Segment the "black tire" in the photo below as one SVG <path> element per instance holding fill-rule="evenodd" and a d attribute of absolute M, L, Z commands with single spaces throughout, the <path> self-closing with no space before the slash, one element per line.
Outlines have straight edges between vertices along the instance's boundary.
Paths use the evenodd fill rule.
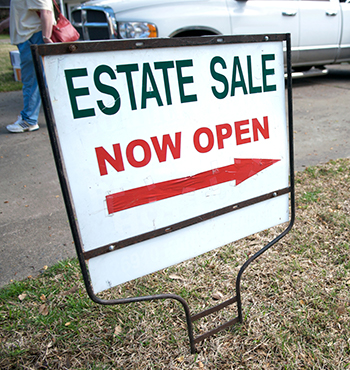
<path fill-rule="evenodd" d="M 301 66 L 297 67 L 292 67 L 293 71 L 296 72 L 304 72 L 308 71 L 313 67 L 309 66 Z"/>

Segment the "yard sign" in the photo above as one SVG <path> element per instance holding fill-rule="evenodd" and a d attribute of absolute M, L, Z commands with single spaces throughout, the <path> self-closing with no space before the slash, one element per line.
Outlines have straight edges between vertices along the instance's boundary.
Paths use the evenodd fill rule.
<path fill-rule="evenodd" d="M 78 250 L 85 258 L 94 292 L 98 292 L 191 258 L 239 239 L 289 220 L 289 155 L 286 117 L 283 42 L 279 39 L 239 42 L 233 37 L 195 39 L 197 43 L 179 40 L 124 41 L 74 44 L 68 49 L 66 44 L 39 47 L 47 83 L 47 96 L 50 109 L 47 115 L 58 148 L 68 192 L 66 202 L 74 214 L 71 220 Z"/>

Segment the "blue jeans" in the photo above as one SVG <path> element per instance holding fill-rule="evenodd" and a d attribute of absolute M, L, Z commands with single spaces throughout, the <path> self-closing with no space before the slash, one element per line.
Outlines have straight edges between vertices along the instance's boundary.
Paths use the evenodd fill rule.
<path fill-rule="evenodd" d="M 21 112 L 22 119 L 26 121 L 28 124 L 33 125 L 37 124 L 40 109 L 41 105 L 41 99 L 37 81 L 30 46 L 33 44 L 43 44 L 42 33 L 41 31 L 36 33 L 27 41 L 18 45 L 17 46 L 20 53 L 21 63 L 20 65 L 21 69 L 21 75 L 23 86 L 23 109 Z"/>

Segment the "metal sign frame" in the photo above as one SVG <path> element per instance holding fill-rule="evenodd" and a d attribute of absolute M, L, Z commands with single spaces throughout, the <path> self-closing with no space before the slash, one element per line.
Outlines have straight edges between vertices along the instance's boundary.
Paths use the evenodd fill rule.
<path fill-rule="evenodd" d="M 32 52 L 51 144 L 71 229 L 84 281 L 88 295 L 94 302 L 104 305 L 114 305 L 145 301 L 171 299 L 175 300 L 181 303 L 185 312 L 191 352 L 196 353 L 196 344 L 208 337 L 237 323 L 242 323 L 241 279 L 244 272 L 250 264 L 286 235 L 291 229 L 294 223 L 295 217 L 294 170 L 293 129 L 292 96 L 291 57 L 291 47 L 290 34 L 269 34 L 267 35 L 222 36 L 164 39 L 130 40 L 125 40 L 97 42 L 81 42 L 44 45 L 32 45 Z M 123 241 L 118 245 L 107 245 L 92 251 L 84 253 L 77 223 L 71 194 L 69 189 L 68 180 L 58 140 L 58 135 L 42 62 L 42 57 L 49 55 L 63 55 L 73 53 L 89 53 L 102 51 L 148 49 L 188 46 L 269 42 L 274 41 L 285 42 L 286 48 L 285 55 L 287 91 L 287 117 L 289 148 L 289 187 L 282 189 L 278 189 L 268 194 L 244 201 L 177 224 Z M 216 306 L 193 315 L 186 301 L 180 296 L 173 294 L 163 294 L 107 300 L 99 298 L 93 290 L 86 261 L 94 256 L 110 252 L 117 248 L 121 248 L 149 238 L 153 238 L 205 220 L 255 204 L 285 194 L 289 194 L 290 210 L 290 222 L 284 231 L 244 263 L 237 276 L 236 283 L 236 296 Z M 238 316 L 227 322 L 201 335 L 194 337 L 193 322 L 212 313 L 217 312 L 233 303 L 237 303 Z"/>

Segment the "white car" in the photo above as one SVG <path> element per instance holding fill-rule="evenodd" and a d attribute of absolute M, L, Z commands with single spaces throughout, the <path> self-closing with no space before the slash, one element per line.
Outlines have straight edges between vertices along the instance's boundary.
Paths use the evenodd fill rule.
<path fill-rule="evenodd" d="M 236 35 L 282 33 L 291 33 L 292 51 L 292 64 L 294 69 L 307 69 L 314 66 L 350 61 L 350 3 L 337 0 L 316 0 L 312 1 L 300 0 L 152 0 L 98 0 L 87 2 L 78 7 L 73 9 L 70 15 L 71 21 L 81 34 L 81 39 L 86 40 L 119 39 L 153 37 L 179 37 L 213 35 Z"/>

